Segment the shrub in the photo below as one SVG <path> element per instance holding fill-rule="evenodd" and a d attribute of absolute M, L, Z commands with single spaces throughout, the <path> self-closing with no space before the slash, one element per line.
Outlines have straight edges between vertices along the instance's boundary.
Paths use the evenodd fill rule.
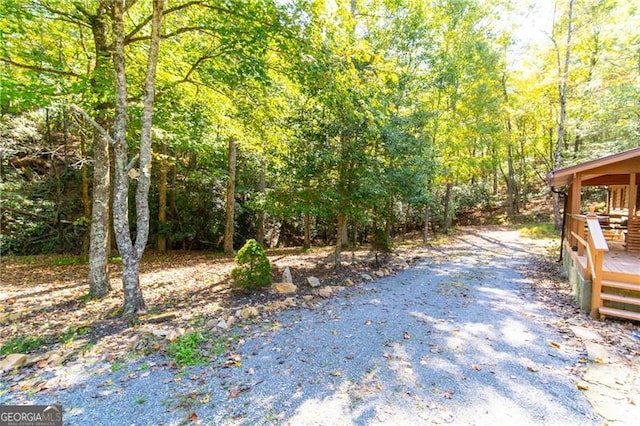
<path fill-rule="evenodd" d="M 257 290 L 271 284 L 271 268 L 265 252 L 261 245 L 255 239 L 250 239 L 245 244 L 238 252 L 235 259 L 236 267 L 232 270 L 231 275 L 234 283 L 237 287 L 249 290 Z"/>
<path fill-rule="evenodd" d="M 393 252 L 393 248 L 391 244 L 390 240 L 385 230 L 381 227 L 377 227 L 374 231 L 371 240 L 372 247 L 375 252 L 375 262 L 378 267 L 379 265 L 379 253 L 383 253 L 385 254 Z"/>

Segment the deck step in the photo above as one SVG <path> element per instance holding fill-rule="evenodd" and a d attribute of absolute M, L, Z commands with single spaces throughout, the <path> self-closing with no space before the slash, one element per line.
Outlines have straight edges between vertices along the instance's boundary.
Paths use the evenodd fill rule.
<path fill-rule="evenodd" d="M 640 313 L 634 312 L 618 309 L 606 307 L 600 307 L 599 312 L 602 317 L 609 316 L 613 317 L 629 319 L 637 321 L 640 321 Z"/>
<path fill-rule="evenodd" d="M 608 280 L 604 280 L 604 278 L 601 282 L 602 287 L 606 287 L 622 289 L 640 292 L 640 286 L 639 284 L 635 284 L 623 282 Z"/>
<path fill-rule="evenodd" d="M 605 293 L 601 293 L 601 299 L 604 300 L 621 303 L 625 304 L 634 305 L 640 306 L 640 298 L 626 297 L 624 296 Z"/>

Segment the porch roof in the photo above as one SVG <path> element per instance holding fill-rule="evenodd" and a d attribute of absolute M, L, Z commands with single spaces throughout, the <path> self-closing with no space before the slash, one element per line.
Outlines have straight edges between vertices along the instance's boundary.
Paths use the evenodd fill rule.
<path fill-rule="evenodd" d="M 579 176 L 582 186 L 621 185 L 629 184 L 629 178 L 631 173 L 640 174 L 640 146 L 632 149 L 597 159 L 552 171 L 548 176 L 548 181 L 552 187 L 561 187 L 570 185 L 575 177 Z M 638 182 L 638 175 L 634 181 Z"/>

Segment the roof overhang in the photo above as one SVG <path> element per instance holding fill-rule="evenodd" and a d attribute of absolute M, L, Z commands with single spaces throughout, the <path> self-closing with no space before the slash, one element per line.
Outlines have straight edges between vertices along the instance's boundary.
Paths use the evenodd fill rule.
<path fill-rule="evenodd" d="M 629 150 L 572 166 L 556 170 L 552 172 L 548 175 L 548 180 L 551 186 L 557 188 L 570 185 L 575 178 L 579 178 L 583 186 L 624 185 L 629 183 L 629 178 L 631 173 L 640 174 L 640 146 Z"/>

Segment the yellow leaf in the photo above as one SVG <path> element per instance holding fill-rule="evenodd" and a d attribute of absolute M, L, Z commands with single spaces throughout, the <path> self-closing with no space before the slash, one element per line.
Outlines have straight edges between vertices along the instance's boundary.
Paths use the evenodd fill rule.
<path fill-rule="evenodd" d="M 201 398 L 200 401 L 201 403 L 205 404 L 210 402 L 211 396 L 210 394 L 207 394 Z"/>

